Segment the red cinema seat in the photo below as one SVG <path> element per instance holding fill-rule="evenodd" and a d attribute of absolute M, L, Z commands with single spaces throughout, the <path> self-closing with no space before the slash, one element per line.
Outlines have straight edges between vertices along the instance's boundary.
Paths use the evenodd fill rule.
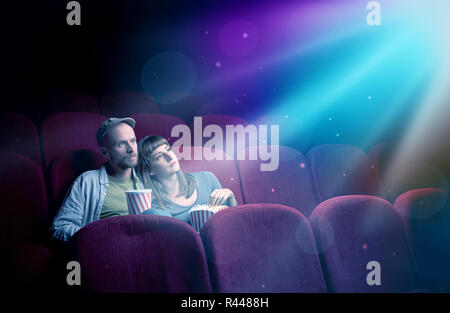
<path fill-rule="evenodd" d="M 0 127 L 1 139 L 2 143 L 0 146 L 0 152 L 9 152 L 21 154 L 36 162 L 37 165 L 42 167 L 42 162 L 38 131 L 33 121 L 22 115 L 14 113 L 2 113 L 0 116 Z"/>
<path fill-rule="evenodd" d="M 429 289 L 442 292 L 446 292 L 450 291 L 450 269 L 448 265 L 450 262 L 450 203 L 448 199 L 448 192 L 442 189 L 434 188 L 422 188 L 408 191 L 399 196 L 394 203 L 394 207 L 399 215 L 402 219 L 410 245 L 417 263 L 417 270 L 420 278 Z"/>
<path fill-rule="evenodd" d="M 102 293 L 185 293 L 210 292 L 211 288 L 206 259 L 201 240 L 196 230 L 186 223 L 170 217 L 151 215 L 129 215 L 102 219 L 88 225 L 79 230 L 69 241 L 69 245 L 81 267 L 82 288 L 87 292 Z"/>
<path fill-rule="evenodd" d="M 90 113 L 69 112 L 67 113 L 58 113 L 50 116 L 43 122 L 42 129 L 42 142 L 45 166 L 48 167 L 53 159 L 69 151 L 84 149 L 98 149 L 98 145 L 96 141 L 96 134 L 99 127 L 107 118 L 106 116 Z"/>
<path fill-rule="evenodd" d="M 134 128 L 137 139 L 140 140 L 149 135 L 159 135 L 165 137 L 171 145 L 179 137 L 172 137 L 171 132 L 174 126 L 179 125 L 187 125 L 183 120 L 177 117 L 171 115 L 155 113 L 140 113 L 136 114 L 130 116 L 135 119 L 136 123 L 135 128 Z"/>
<path fill-rule="evenodd" d="M 48 207 L 45 181 L 41 167 L 37 165 L 34 161 L 20 154 L 2 152 L 0 155 L 0 187 L 2 191 L 2 211 L 3 211 L 0 228 L 1 228 L 1 243 L 29 240 L 30 241 L 39 241 L 46 232 L 48 225 Z"/>
<path fill-rule="evenodd" d="M 245 160 L 238 160 L 238 164 L 244 197 L 246 203 L 277 203 L 293 207 L 308 217 L 314 208 L 319 202 L 312 181 L 311 170 L 310 165 L 303 154 L 292 148 L 283 146 L 255 146 L 245 149 Z M 263 163 L 267 163 L 269 161 L 262 161 L 259 156 L 258 150 L 263 148 L 271 151 L 276 147 L 279 151 L 279 163 L 277 167 L 274 171 L 263 171 L 261 167 Z M 257 160 L 250 160 L 251 153 L 258 156 Z"/>
<path fill-rule="evenodd" d="M 402 222 L 392 205 L 385 200 L 375 196 L 355 195 L 337 197 L 324 201 L 315 208 L 310 218 L 311 224 L 316 237 L 316 241 L 320 254 L 323 268 L 330 292 L 405 292 L 420 289 L 415 272 L 414 261 L 410 253 Z"/>
<path fill-rule="evenodd" d="M 295 209 L 285 206 L 274 204 L 250 204 L 226 209 L 214 215 L 205 223 L 200 232 L 206 252 L 212 285 L 215 292 L 236 293 L 271 293 L 326 292 L 326 287 L 310 224 L 307 219 Z"/>
<path fill-rule="evenodd" d="M 59 208 L 63 200 L 66 193 L 71 185 L 79 175 L 86 171 L 100 168 L 106 161 L 103 155 L 97 150 L 83 149 L 85 150 L 76 150 L 67 152 L 55 159 L 50 166 L 50 179 L 51 193 L 52 207 L 55 209 Z"/>
<path fill-rule="evenodd" d="M 360 149 L 353 146 L 341 144 L 318 145 L 307 152 L 307 159 L 311 169 L 313 181 L 320 202 L 321 202 L 336 196 L 347 195 L 378 195 L 378 186 L 374 167 L 370 162 L 366 154 Z"/>

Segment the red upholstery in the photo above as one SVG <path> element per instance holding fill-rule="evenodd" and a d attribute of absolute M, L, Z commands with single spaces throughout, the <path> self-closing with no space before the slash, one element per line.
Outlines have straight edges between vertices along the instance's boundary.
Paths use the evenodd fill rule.
<path fill-rule="evenodd" d="M 114 92 L 104 96 L 101 103 L 102 111 L 103 114 L 109 117 L 124 117 L 129 116 L 133 114 L 140 113 L 159 113 L 160 111 L 158 104 L 151 98 L 144 93 L 134 92 Z"/>
<path fill-rule="evenodd" d="M 314 231 L 324 270 L 331 291 L 336 292 L 403 292 L 419 288 L 414 271 L 414 262 L 409 250 L 401 219 L 395 211 L 391 204 L 385 200 L 374 196 L 356 195 L 336 197 L 323 202 L 314 209 L 310 219 Z M 380 270 L 380 285 L 369 285 L 367 279 L 370 272 L 375 268 L 367 265 L 373 261 L 379 262 Z"/>
<path fill-rule="evenodd" d="M 86 171 L 100 168 L 106 160 L 98 150 L 93 150 L 85 149 L 83 150 L 69 151 L 60 156 L 53 161 L 50 168 L 51 199 L 54 208 L 59 208 L 63 201 L 64 197 L 70 186 L 79 175 Z"/>
<path fill-rule="evenodd" d="M 170 217 L 150 215 L 128 215 L 103 219 L 85 226 L 71 238 L 70 243 L 81 266 L 82 287 L 89 292 L 169 292 L 173 293 L 184 292 L 211 292 L 206 259 L 201 240 L 195 229 L 183 222 Z"/>
<path fill-rule="evenodd" d="M 287 205 L 297 209 L 308 218 L 314 208 L 319 202 L 313 186 L 312 181 L 310 165 L 302 154 L 296 150 L 285 146 L 279 146 L 279 163 L 278 168 L 274 171 L 261 171 L 260 167 L 262 163 L 267 161 L 255 160 L 250 160 L 250 154 L 252 150 L 258 156 L 258 147 L 250 147 L 245 150 L 245 160 L 238 160 L 239 171 L 244 195 L 246 203 L 277 203 Z"/>
<path fill-rule="evenodd" d="M 135 131 L 136 136 L 138 140 L 140 140 L 149 135 L 159 135 L 165 137 L 171 145 L 179 137 L 172 137 L 171 134 L 172 128 L 177 125 L 187 125 L 182 119 L 171 115 L 155 113 L 141 113 L 130 116 L 136 120 Z"/>
<path fill-rule="evenodd" d="M 212 217 L 206 222 L 200 232 L 206 251 L 211 279 L 215 292 L 239 293 L 244 292 L 325 292 L 326 288 L 310 225 L 307 219 L 295 209 L 277 204 L 249 204 L 223 210 Z"/>
<path fill-rule="evenodd" d="M 49 116 L 43 123 L 42 128 L 42 142 L 45 166 L 48 167 L 52 160 L 66 152 L 81 149 L 99 149 L 96 140 L 96 134 L 99 127 L 106 118 L 106 116 L 90 113 L 72 113 L 60 113 Z"/>
<path fill-rule="evenodd" d="M 0 187 L 2 191 L 2 215 L 0 227 L 0 242 L 11 242 L 25 240 L 37 240 L 38 236 L 45 232 L 47 227 L 48 209 L 46 187 L 42 170 L 35 162 L 28 158 L 19 154 L 9 153 L 0 153 Z"/>
<path fill-rule="evenodd" d="M 404 193 L 397 198 L 394 204 L 395 208 L 401 217 L 403 221 L 407 236 L 417 263 L 417 269 L 421 279 L 426 283 L 428 288 L 440 291 L 450 291 L 450 270 L 448 266 L 450 262 L 450 203 L 448 199 L 448 192 L 442 189 L 434 188 L 424 188 L 409 191 Z"/>
<path fill-rule="evenodd" d="M 26 156 L 33 160 L 40 166 L 42 166 L 42 161 L 41 154 L 38 131 L 33 121 L 22 115 L 14 113 L 2 113 L 0 117 L 0 133 L 1 139 L 0 152 L 9 152 L 18 153 Z"/>
<path fill-rule="evenodd" d="M 378 191 L 378 186 L 374 168 L 370 162 L 366 154 L 358 148 L 353 146 L 340 144 L 330 144 L 317 146 L 311 149 L 307 154 L 308 162 L 311 166 L 313 181 L 320 202 L 336 196 L 365 194 L 366 195 L 376 195 Z"/>

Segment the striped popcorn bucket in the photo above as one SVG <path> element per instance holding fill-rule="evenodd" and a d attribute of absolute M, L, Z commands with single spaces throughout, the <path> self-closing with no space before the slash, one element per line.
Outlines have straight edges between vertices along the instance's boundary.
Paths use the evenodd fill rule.
<path fill-rule="evenodd" d="M 208 208 L 208 206 L 204 205 L 199 205 L 190 210 L 189 215 L 190 213 L 191 225 L 199 232 L 202 227 L 206 222 L 206 221 L 219 211 L 220 211 L 226 208 L 227 206 L 216 207 Z"/>
<path fill-rule="evenodd" d="M 142 190 L 130 190 L 125 192 L 127 201 L 128 211 L 130 215 L 134 215 L 141 214 L 142 212 L 151 208 L 151 189 L 144 189 Z"/>

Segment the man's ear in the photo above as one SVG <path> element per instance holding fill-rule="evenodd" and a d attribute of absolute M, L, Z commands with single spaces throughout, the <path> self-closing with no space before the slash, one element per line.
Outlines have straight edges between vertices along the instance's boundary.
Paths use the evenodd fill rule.
<path fill-rule="evenodd" d="M 108 159 L 108 153 L 106 149 L 102 146 L 100 146 L 99 149 L 100 153 L 106 158 Z"/>

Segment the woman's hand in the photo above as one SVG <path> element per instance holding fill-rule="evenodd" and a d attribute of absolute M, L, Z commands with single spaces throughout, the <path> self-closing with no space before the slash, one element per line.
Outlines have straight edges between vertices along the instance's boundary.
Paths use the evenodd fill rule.
<path fill-rule="evenodd" d="M 211 193 L 209 201 L 209 204 L 213 206 L 226 205 L 231 206 L 235 206 L 237 203 L 234 196 L 233 192 L 229 189 L 227 188 L 223 188 L 225 189 L 216 189 Z"/>

